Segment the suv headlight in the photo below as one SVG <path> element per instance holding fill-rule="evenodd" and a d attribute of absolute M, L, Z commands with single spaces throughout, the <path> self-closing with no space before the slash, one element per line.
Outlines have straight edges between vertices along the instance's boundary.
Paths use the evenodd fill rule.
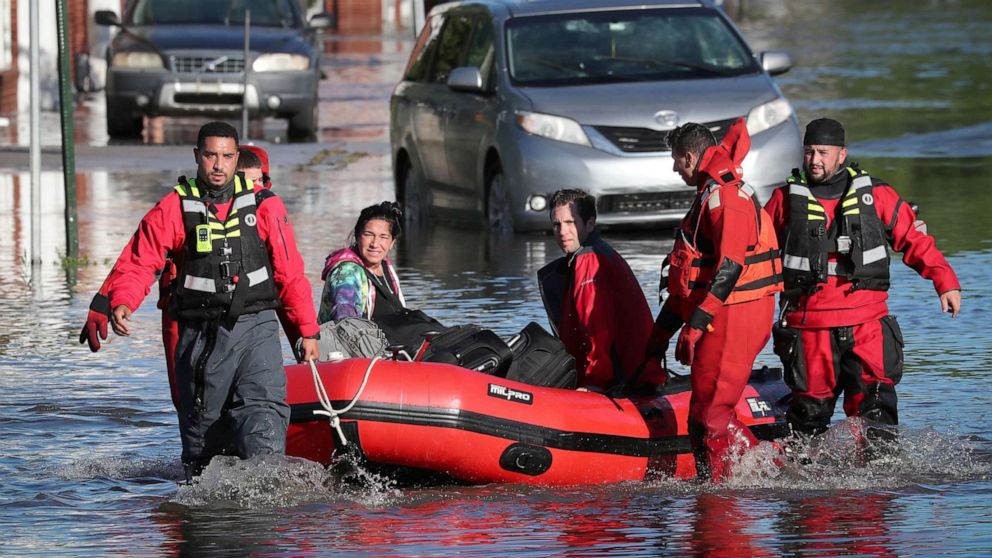
<path fill-rule="evenodd" d="M 128 68 L 135 69 L 160 69 L 164 68 L 163 62 L 161 56 L 152 52 L 139 52 L 119 52 L 114 54 L 111 63 L 112 67 Z"/>
<path fill-rule="evenodd" d="M 516 122 L 522 129 L 531 134 L 559 141 L 589 146 L 591 145 L 587 136 L 578 122 L 568 118 L 546 114 L 523 111 L 516 111 Z"/>
<path fill-rule="evenodd" d="M 310 66 L 310 61 L 309 57 L 297 54 L 279 53 L 265 54 L 255 59 L 252 65 L 252 70 L 256 72 L 285 71 L 294 71 L 307 70 Z"/>
<path fill-rule="evenodd" d="M 747 130 L 750 136 L 762 132 L 787 120 L 793 113 L 790 105 L 785 98 L 781 97 L 753 108 L 747 115 Z"/>

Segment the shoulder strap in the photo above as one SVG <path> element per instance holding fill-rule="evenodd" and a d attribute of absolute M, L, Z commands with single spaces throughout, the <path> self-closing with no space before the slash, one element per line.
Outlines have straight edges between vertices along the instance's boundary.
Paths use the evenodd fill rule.
<path fill-rule="evenodd" d="M 255 192 L 255 197 L 256 205 L 259 206 L 266 200 L 278 196 L 269 189 L 264 189 L 264 188 Z"/>

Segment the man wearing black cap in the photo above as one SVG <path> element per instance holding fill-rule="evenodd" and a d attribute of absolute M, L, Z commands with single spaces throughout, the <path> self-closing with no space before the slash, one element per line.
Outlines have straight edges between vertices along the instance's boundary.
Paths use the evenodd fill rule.
<path fill-rule="evenodd" d="M 774 331 L 776 353 L 782 358 L 786 379 L 794 394 L 787 417 L 795 433 L 806 438 L 827 430 L 837 400 L 843 391 L 845 413 L 877 424 L 898 425 L 896 388 L 903 371 L 902 335 L 894 316 L 888 316 L 889 248 L 902 253 L 904 262 L 935 285 L 942 311 L 957 316 L 961 303 L 960 288 L 956 275 L 911 208 L 892 187 L 846 161 L 845 132 L 840 122 L 822 117 L 809 123 L 804 138 L 804 170 L 795 169 L 786 186 L 775 191 L 765 208 L 772 217 L 782 249 L 785 290 L 781 299 L 782 313 Z M 884 435 L 886 431 L 869 427 L 868 434 Z"/>

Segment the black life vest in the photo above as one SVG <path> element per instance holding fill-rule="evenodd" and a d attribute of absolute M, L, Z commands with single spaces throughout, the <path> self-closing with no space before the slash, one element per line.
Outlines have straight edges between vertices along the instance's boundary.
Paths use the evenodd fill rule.
<path fill-rule="evenodd" d="M 832 221 L 830 227 L 826 228 L 826 212 L 807 185 L 804 174 L 795 170 L 787 181 L 789 189 L 789 218 L 783 252 L 783 272 L 787 294 L 793 295 L 809 292 L 819 284 L 826 283 L 828 276 L 844 277 L 854 283 L 857 289 L 886 291 L 890 285 L 888 249 L 885 226 L 879 217 L 874 204 L 873 183 L 869 174 L 850 165 L 846 170 L 851 178 L 839 207 L 841 214 Z M 828 256 L 836 253 L 836 262 L 828 262 Z"/>
<path fill-rule="evenodd" d="M 255 194 L 252 182 L 239 173 L 234 177 L 235 183 L 232 205 L 226 220 L 222 222 L 209 210 L 195 179 L 175 185 L 175 189 L 181 198 L 183 219 L 186 240 L 176 284 L 174 306 L 176 317 L 182 319 L 212 319 L 224 317 L 230 322 L 241 315 L 279 307 L 280 302 L 266 246 L 259 236 L 257 228 L 257 204 L 274 195 L 268 189 Z"/>

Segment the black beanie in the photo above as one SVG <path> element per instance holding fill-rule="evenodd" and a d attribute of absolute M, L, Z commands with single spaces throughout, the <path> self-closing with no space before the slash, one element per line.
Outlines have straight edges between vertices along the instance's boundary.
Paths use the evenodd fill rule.
<path fill-rule="evenodd" d="M 845 132 L 843 127 L 838 121 L 827 118 L 821 118 L 812 121 L 807 125 L 804 140 L 804 145 L 818 145 L 845 146 Z"/>

